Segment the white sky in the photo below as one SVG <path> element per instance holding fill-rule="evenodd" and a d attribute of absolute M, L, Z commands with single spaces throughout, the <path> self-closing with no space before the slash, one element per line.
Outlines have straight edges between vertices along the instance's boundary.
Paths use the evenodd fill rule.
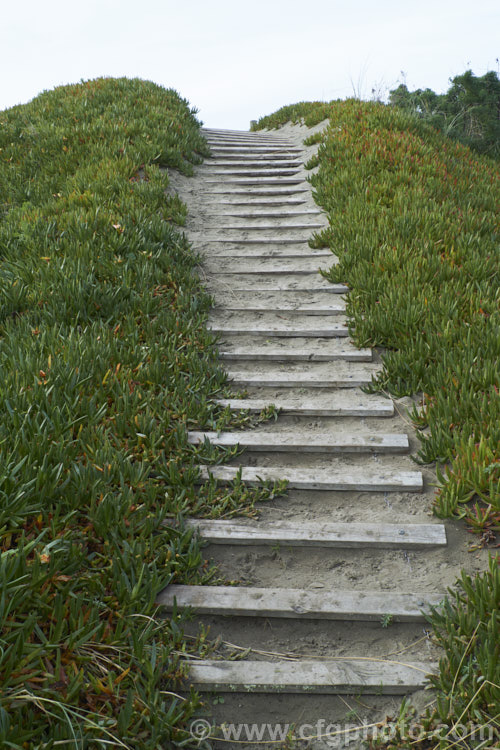
<path fill-rule="evenodd" d="M 383 95 L 402 81 L 403 70 L 409 89 L 429 87 L 440 93 L 448 90 L 449 78 L 471 68 L 477 76 L 498 68 L 500 53 L 500 0 L 351 0 L 164 0 L 17 0 L 2 7 L 0 34 L 0 110 L 27 101 L 46 88 L 100 76 L 123 76 L 144 78 L 175 89 L 200 111 L 199 116 L 207 126 L 248 129 L 250 121 L 288 104 L 304 100 L 345 98 L 355 93 L 370 99 L 372 87 Z"/>

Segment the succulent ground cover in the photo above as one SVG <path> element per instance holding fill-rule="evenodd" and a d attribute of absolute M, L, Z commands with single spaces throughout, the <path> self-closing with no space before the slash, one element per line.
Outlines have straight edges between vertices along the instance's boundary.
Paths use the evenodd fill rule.
<path fill-rule="evenodd" d="M 319 171 L 311 178 L 317 201 L 328 213 L 330 227 L 315 237 L 314 246 L 330 246 L 340 260 L 326 276 L 335 283 L 341 280 L 349 285 L 348 309 L 352 336 L 360 346 L 384 346 L 384 369 L 371 387 L 398 396 L 422 393 L 422 404 L 411 413 L 422 443 L 419 456 L 423 462 L 438 462 L 441 480 L 436 509 L 440 515 L 462 515 L 480 532 L 500 530 L 500 410 L 498 362 L 500 309 L 499 224 L 500 170 L 495 162 L 475 156 L 465 147 L 446 138 L 428 126 L 394 108 L 351 100 L 346 102 L 291 105 L 258 123 L 269 128 L 291 118 L 304 117 L 311 125 L 329 117 L 328 130 L 312 139 L 321 141 L 318 155 L 309 166 L 319 165 Z"/>
<path fill-rule="evenodd" d="M 196 697 L 184 701 L 172 688 L 180 674 L 179 657 L 188 647 L 182 633 L 182 614 L 166 621 L 158 617 L 154 602 L 157 591 L 170 582 L 204 582 L 213 574 L 203 566 L 198 541 L 182 527 L 182 519 L 189 514 L 220 516 L 252 512 L 253 503 L 274 489 L 248 490 L 239 481 L 222 490 L 211 484 L 197 487 L 199 453 L 207 463 L 222 460 L 225 452 L 187 446 L 188 427 L 215 428 L 249 421 L 245 414 L 233 416 L 214 405 L 213 396 L 224 395 L 225 377 L 218 364 L 213 338 L 204 323 L 211 303 L 194 272 L 197 260 L 180 229 L 187 209 L 169 190 L 167 168 L 189 173 L 208 151 L 194 112 L 177 93 L 140 80 L 100 79 L 45 92 L 30 103 L 0 113 L 0 743 L 1 748 L 103 747 L 160 748 L 191 742 L 183 728 L 196 706 Z"/>
<path fill-rule="evenodd" d="M 500 172 L 497 162 L 478 155 L 401 110 L 379 104 L 350 100 L 343 102 L 306 102 L 288 106 L 259 121 L 255 128 L 276 128 L 288 121 L 302 120 L 311 126 L 328 119 L 324 130 L 305 141 L 321 145 L 308 166 L 320 168 L 311 178 L 317 201 L 328 213 L 329 227 L 314 238 L 313 246 L 329 246 L 340 260 L 326 275 L 332 282 L 346 282 L 350 288 L 347 309 L 352 337 L 361 346 L 383 346 L 383 369 L 369 389 L 399 396 L 417 394 L 422 398 L 411 414 L 421 442 L 418 459 L 425 463 L 436 462 L 438 481 L 435 508 L 437 516 L 465 518 L 477 544 L 497 546 L 500 535 L 500 377 L 498 364 L 500 351 L 500 281 L 499 222 Z M 443 612 L 433 614 L 432 622 L 438 642 L 445 648 L 436 683 L 439 698 L 428 727 L 447 720 L 449 727 L 457 720 L 487 723 L 498 728 L 498 707 L 500 703 L 500 650 L 497 620 L 500 601 L 499 570 L 494 556 L 489 570 L 473 579 L 464 575 Z M 449 747 L 452 741 L 448 737 L 422 747 Z"/>

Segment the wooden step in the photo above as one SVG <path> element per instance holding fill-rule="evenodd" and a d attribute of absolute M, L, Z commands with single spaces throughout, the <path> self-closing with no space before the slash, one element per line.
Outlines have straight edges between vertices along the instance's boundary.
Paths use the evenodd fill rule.
<path fill-rule="evenodd" d="M 217 143 L 209 143 L 210 149 L 210 156 L 205 157 L 200 169 L 210 168 L 213 162 L 224 165 L 227 162 L 238 162 L 244 165 L 248 163 L 289 162 L 293 164 L 299 164 L 302 168 L 304 165 L 304 152 L 289 146 L 262 143 L 258 144 L 230 142 L 225 144 Z"/>
<path fill-rule="evenodd" d="M 226 169 L 239 168 L 241 167 L 250 169 L 254 167 L 259 169 L 276 168 L 299 168 L 303 166 L 302 161 L 296 158 L 288 157 L 276 159 L 270 158 L 262 158 L 253 160 L 248 158 L 240 159 L 234 157 L 225 159 L 215 158 L 206 159 L 203 166 L 211 168 L 212 167 Z"/>
<path fill-rule="evenodd" d="M 300 165 L 293 167 L 269 167 L 265 168 L 259 167 L 246 168 L 228 167 L 227 169 L 223 167 L 215 167 L 209 166 L 204 169 L 204 176 L 208 175 L 213 176 L 217 175 L 225 178 L 240 177 L 249 177 L 254 178 L 261 177 L 265 178 L 275 176 L 292 176 L 297 174 L 300 170 Z"/>
<path fill-rule="evenodd" d="M 273 140 L 286 139 L 286 136 L 277 132 L 270 133 L 267 131 L 254 131 L 231 128 L 208 127 L 204 127 L 201 129 L 203 134 L 225 134 L 252 137 L 263 137 L 273 139 Z"/>
<path fill-rule="evenodd" d="M 251 344 L 228 343 L 228 341 L 219 344 L 219 357 L 224 360 L 241 361 L 250 361 L 255 360 L 285 362 L 298 362 L 305 361 L 309 362 L 334 361 L 367 362 L 372 360 L 372 351 L 368 349 L 358 349 L 341 339 L 312 340 L 305 345 L 297 345 L 293 338 L 283 340 L 286 345 L 277 345 L 274 341 Z"/>
<path fill-rule="evenodd" d="M 360 365 L 339 363 L 336 367 L 322 363 L 310 363 L 290 366 L 285 370 L 283 365 L 268 363 L 254 367 L 253 371 L 246 369 L 227 369 L 228 376 L 232 384 L 236 386 L 243 386 L 281 388 L 349 388 L 369 385 L 380 368 L 370 365 Z"/>
<path fill-rule="evenodd" d="M 203 540 L 210 544 L 253 545 L 272 545 L 279 544 L 289 547 L 311 547 L 377 549 L 416 549 L 446 546 L 447 542 L 445 527 L 441 524 L 391 524 L 351 523 L 299 522 L 275 521 L 271 522 L 259 521 L 208 520 L 190 519 L 186 521 L 187 528 L 193 528 Z"/>
<path fill-rule="evenodd" d="M 237 236 L 229 237 L 227 234 L 219 236 L 212 236 L 207 234 L 205 237 L 199 237 L 193 234 L 188 235 L 194 243 L 201 242 L 206 246 L 210 244 L 221 245 L 225 244 L 246 246 L 249 245 L 258 245 L 261 249 L 262 257 L 266 257 L 266 248 L 270 245 L 299 245 L 305 249 L 304 255 L 307 255 L 308 243 L 308 237 L 293 235 L 280 237 L 278 232 L 275 236 L 260 236 L 257 234 L 245 237 Z M 318 268 L 305 269 L 305 273 L 317 273 Z M 331 265 L 336 261 L 336 256 L 330 253 Z M 261 273 L 258 267 L 254 267 L 254 271 L 247 271 L 245 272 Z M 294 269 L 288 269 L 291 273 L 295 272 Z M 304 271 L 297 270 L 300 274 Z M 314 258 L 314 253 L 310 255 Z"/>
<path fill-rule="evenodd" d="M 249 210 L 256 206 L 269 207 L 274 208 L 278 207 L 299 206 L 303 206 L 306 202 L 304 197 L 282 196 L 261 196 L 254 194 L 245 193 L 242 195 L 235 194 L 234 199 L 218 200 L 212 204 L 215 206 L 229 206 L 244 207 Z M 305 192 L 301 190 L 300 192 Z"/>
<path fill-rule="evenodd" d="M 221 166 L 224 168 L 227 163 L 231 164 L 231 168 L 236 168 L 240 165 L 259 165 L 263 163 L 266 167 L 275 164 L 281 165 L 283 163 L 304 168 L 304 152 L 287 146 L 263 144 L 230 143 L 232 144 L 210 144 L 210 156 L 205 158 L 199 170 L 204 170 L 208 168 Z"/>
<path fill-rule="evenodd" d="M 220 218 L 217 227 L 218 231 L 230 232 L 276 231 L 288 231 L 292 232 L 298 230 L 308 230 L 322 228 L 326 227 L 324 222 L 306 222 L 302 221 L 290 222 L 285 222 L 281 220 L 273 224 L 269 223 L 260 223 L 256 221 L 252 222 L 247 222 L 239 224 L 224 224 Z"/>
<path fill-rule="evenodd" d="M 202 132 L 205 138 L 228 139 L 246 139 L 250 141 L 262 141 L 274 143 L 290 143 L 290 140 L 282 134 L 274 133 L 261 132 L 236 130 L 232 129 L 208 128 L 203 128 Z"/>
<path fill-rule="evenodd" d="M 231 139 L 223 140 L 208 138 L 207 142 L 210 149 L 210 155 L 206 157 L 203 164 L 209 162 L 212 157 L 228 154 L 238 156 L 242 153 L 246 153 L 253 158 L 260 153 L 265 153 L 272 157 L 275 153 L 284 154 L 293 157 L 303 158 L 305 152 L 286 142 L 278 143 L 270 141 L 257 141 L 242 139 Z"/>
<path fill-rule="evenodd" d="M 344 300 L 335 298 L 330 302 L 326 294 L 326 301 L 319 301 L 316 296 L 309 304 L 301 298 L 297 300 L 290 298 L 281 299 L 277 296 L 270 300 L 259 296 L 257 292 L 252 301 L 252 294 L 243 292 L 237 297 L 232 295 L 223 300 L 221 307 L 217 306 L 215 309 L 225 310 L 227 312 L 238 312 L 242 311 L 251 312 L 270 312 L 280 314 L 284 312 L 288 313 L 314 315 L 322 315 L 329 314 L 334 315 L 345 314 L 346 304 Z"/>
<path fill-rule="evenodd" d="M 280 310 L 297 310 L 305 306 L 312 311 L 324 305 L 326 314 L 344 312 L 347 300 L 339 295 L 347 292 L 346 288 L 339 285 L 339 294 L 333 296 L 320 291 L 310 291 L 284 290 L 264 292 L 240 291 L 237 295 L 230 290 L 218 292 L 216 301 L 228 310 L 228 305 L 242 305 L 245 310 L 252 311 L 248 309 L 253 305 L 256 311 L 269 310 L 270 306 Z"/>
<path fill-rule="evenodd" d="M 360 417 L 391 417 L 394 413 L 394 406 L 392 400 L 361 393 L 353 388 L 353 392 L 345 391 L 312 394 L 306 397 L 298 396 L 270 396 L 266 399 L 262 398 L 228 399 L 217 399 L 216 403 L 224 407 L 228 407 L 235 411 L 248 410 L 253 413 L 259 413 L 265 409 L 271 404 L 284 416 Z"/>
<path fill-rule="evenodd" d="M 268 141 L 254 142 L 242 140 L 234 140 L 232 139 L 224 142 L 212 140 L 208 142 L 210 149 L 210 156 L 204 157 L 203 166 L 210 163 L 213 158 L 219 159 L 228 156 L 233 159 L 239 159 L 241 154 L 249 156 L 252 160 L 256 158 L 261 154 L 266 154 L 266 159 L 273 159 L 275 154 L 284 154 L 290 159 L 298 159 L 302 161 L 305 155 L 304 151 L 288 143 L 279 143 Z"/>
<path fill-rule="evenodd" d="M 255 234 L 250 230 L 246 230 L 244 235 L 234 233 L 230 237 L 226 234 L 216 235 L 189 233 L 188 237 L 194 248 L 204 254 L 208 260 L 217 254 L 223 253 L 229 259 L 234 256 L 230 253 L 235 253 L 235 257 L 239 257 L 246 253 L 246 257 L 252 257 L 271 258 L 277 251 L 281 255 L 293 252 L 293 257 L 310 258 L 329 258 L 334 262 L 338 258 L 327 248 L 310 248 L 309 243 L 310 235 L 290 238 L 275 236 L 263 237 Z M 311 273 L 317 272 L 317 269 L 312 269 Z M 291 240 L 288 245 L 287 240 Z"/>
<path fill-rule="evenodd" d="M 303 163 L 301 157 L 303 153 L 300 149 L 294 149 L 278 147 L 265 146 L 261 146 L 253 148 L 249 147 L 227 146 L 216 146 L 211 148 L 211 156 L 207 158 L 204 163 L 212 163 L 212 160 L 224 163 L 225 161 L 236 160 L 241 163 L 252 162 L 258 162 L 271 160 L 277 162 L 294 160 Z"/>
<path fill-rule="evenodd" d="M 255 141 L 261 140 L 279 143 L 283 142 L 288 143 L 290 142 L 288 138 L 282 134 L 278 133 L 258 132 L 254 131 L 230 129 L 226 128 L 206 128 L 202 128 L 202 132 L 205 137 L 228 138 L 242 138 Z"/>
<path fill-rule="evenodd" d="M 226 447 L 237 445 L 249 451 L 268 452 L 335 453 L 407 453 L 409 449 L 409 442 L 406 434 L 364 434 L 358 435 L 336 431 L 302 430 L 298 425 L 292 434 L 288 432 L 256 430 L 225 432 L 219 433 L 211 431 L 188 431 L 188 441 L 192 444 L 198 445 L 207 440 L 214 445 Z"/>
<path fill-rule="evenodd" d="M 232 184 L 241 186 L 245 185 L 261 187 L 262 186 L 281 186 L 298 185 L 304 182 L 304 177 L 301 176 L 297 177 L 270 176 L 264 177 L 241 177 L 235 176 L 225 178 L 223 182 L 228 185 Z M 206 179 L 205 184 L 220 184 L 222 180 Z"/>
<path fill-rule="evenodd" d="M 216 258 L 223 258 L 227 260 L 235 259 L 239 259 L 243 260 L 251 258 L 255 258 L 259 260 L 263 258 L 268 260 L 274 258 L 286 259 L 303 258 L 306 256 L 325 259 L 329 258 L 331 263 L 335 262 L 335 258 L 329 250 L 319 250 L 313 251 L 308 246 L 306 241 L 301 244 L 295 244 L 290 247 L 286 245 L 267 245 L 264 256 L 261 244 L 251 245 L 240 244 L 237 240 L 230 244 L 223 244 L 216 242 L 213 243 L 215 249 L 211 250 L 208 246 L 212 243 L 205 242 L 198 245 L 193 243 L 196 250 L 198 248 L 203 253 L 212 261 Z"/>
<path fill-rule="evenodd" d="M 216 147 L 233 146 L 246 146 L 250 148 L 257 148 L 261 147 L 272 148 L 279 148 L 283 150 L 298 148 L 292 143 L 285 139 L 278 139 L 266 137 L 254 137 L 242 135 L 234 135 L 206 134 L 205 137 L 208 144 Z"/>
<path fill-rule="evenodd" d="M 215 333 L 238 334 L 249 334 L 272 337 L 346 337 L 350 334 L 345 323 L 335 322 L 332 317 L 312 316 L 308 319 L 296 316 L 287 320 L 272 320 L 271 313 L 266 315 L 268 320 L 261 320 L 253 319 L 248 316 L 237 319 L 213 320 L 207 324 L 208 329 Z"/>
<path fill-rule="evenodd" d="M 312 216 L 323 215 L 323 212 L 313 209 L 304 209 L 300 210 L 296 209 L 288 209 L 278 208 L 280 209 L 268 210 L 259 210 L 231 211 L 227 211 L 215 214 L 218 216 L 230 216 L 235 218 L 250 219 L 283 218 L 292 218 L 304 216 Z"/>
<path fill-rule="evenodd" d="M 347 658 L 336 660 L 323 659 L 314 661 L 232 661 L 200 660 L 189 662 L 189 685 L 200 691 L 255 693 L 344 694 L 383 694 L 388 695 L 405 694 L 422 688 L 427 684 L 426 675 L 437 672 L 436 663 L 391 661 L 372 658 Z"/>
<path fill-rule="evenodd" d="M 245 199 L 251 199 L 252 196 L 265 196 L 269 197 L 284 196 L 292 196 L 303 193 L 309 193 L 309 188 L 305 186 L 301 188 L 298 184 L 285 187 L 280 187 L 278 182 L 273 187 L 257 186 L 249 186 L 244 190 L 239 190 L 229 185 L 219 184 L 219 189 L 211 189 L 207 191 L 210 196 L 220 195 L 245 196 Z M 213 182 L 217 184 L 218 181 Z"/>
<path fill-rule="evenodd" d="M 349 288 L 342 284 L 333 284 L 316 272 L 300 274 L 289 273 L 281 276 L 273 275 L 268 276 L 252 274 L 243 274 L 224 275 L 224 280 L 228 279 L 228 284 L 225 288 L 229 291 L 236 292 L 319 292 L 329 294 L 346 294 Z"/>
<path fill-rule="evenodd" d="M 215 151 L 231 149 L 245 149 L 249 152 L 256 152 L 263 150 L 270 152 L 275 151 L 302 155 L 305 153 L 290 142 L 282 141 L 277 141 L 270 139 L 229 138 L 222 138 L 207 137 L 207 142 L 210 148 L 211 155 Z"/>
<path fill-rule="evenodd" d="M 241 473 L 241 480 L 249 485 L 258 486 L 267 481 L 287 480 L 289 489 L 328 491 L 385 492 L 399 491 L 412 492 L 423 492 L 423 480 L 421 472 L 399 471 L 367 469 L 336 469 L 332 467 L 327 469 L 317 468 L 309 469 L 284 466 L 279 467 L 251 466 L 200 466 L 201 480 L 207 480 L 210 476 L 222 483 L 228 483 L 232 481 Z"/>
<path fill-rule="evenodd" d="M 223 275 L 239 273 L 260 275 L 271 274 L 281 275 L 289 273 L 301 274 L 321 269 L 327 271 L 336 263 L 333 255 L 328 256 L 281 258 L 277 259 L 261 255 L 247 259 L 230 257 L 213 259 L 209 256 L 204 259 L 203 266 L 208 272 Z"/>
<path fill-rule="evenodd" d="M 172 584 L 165 589 L 157 597 L 157 603 L 170 610 L 174 608 L 176 602 L 178 607 L 193 607 L 198 615 L 239 616 L 308 619 L 362 621 L 379 621 L 386 615 L 392 615 L 392 622 L 422 622 L 426 620 L 423 611 L 428 610 L 430 605 L 438 606 L 445 595 L 432 595 L 386 591 L 379 592 L 316 590 L 285 588 L 265 588 L 234 586 L 196 586 Z"/>

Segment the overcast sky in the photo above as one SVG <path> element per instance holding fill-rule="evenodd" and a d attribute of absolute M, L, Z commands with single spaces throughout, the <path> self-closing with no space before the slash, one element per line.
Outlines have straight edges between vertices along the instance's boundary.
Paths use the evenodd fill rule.
<path fill-rule="evenodd" d="M 405 79 L 409 88 L 429 87 L 440 93 L 448 88 L 449 78 L 471 68 L 477 76 L 498 68 L 500 49 L 500 0 L 351 0 L 154 0 L 19 0 L 3 6 L 0 33 L 0 109 L 28 101 L 41 91 L 58 85 L 101 76 L 141 77 L 175 89 L 201 111 L 199 115 L 207 126 L 248 129 L 249 122 L 284 105 L 304 100 L 345 98 L 354 94 L 371 99 L 373 89 L 382 96 Z"/>

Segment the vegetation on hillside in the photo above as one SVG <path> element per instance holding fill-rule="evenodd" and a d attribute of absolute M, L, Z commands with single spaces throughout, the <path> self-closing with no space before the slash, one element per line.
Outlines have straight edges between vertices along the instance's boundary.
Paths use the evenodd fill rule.
<path fill-rule="evenodd" d="M 500 348 L 499 222 L 500 171 L 497 163 L 442 135 L 421 118 L 382 103 L 342 102 L 304 102 L 286 107 L 258 122 L 256 128 L 275 128 L 292 119 L 313 126 L 327 119 L 324 130 L 305 140 L 321 146 L 309 165 L 320 167 L 311 178 L 317 201 L 328 213 L 329 227 L 314 237 L 313 246 L 329 246 L 340 261 L 325 274 L 332 282 L 346 282 L 351 289 L 346 302 L 351 334 L 358 345 L 383 347 L 383 369 L 370 388 L 401 396 L 421 393 L 421 404 L 410 413 L 421 440 L 420 461 L 437 463 L 439 482 L 435 508 L 437 515 L 464 517 L 471 530 L 478 532 L 477 544 L 497 544 L 500 527 L 500 408 L 498 359 Z M 500 647 L 497 634 L 500 586 L 497 561 L 493 557 L 490 570 L 472 579 L 464 575 L 445 610 L 431 617 L 436 636 L 445 651 L 435 683 L 440 698 L 428 724 L 430 732 L 440 722 L 478 722 L 497 727 L 500 698 Z M 420 746 L 441 748 L 452 747 L 449 735 L 441 741 Z"/>
<path fill-rule="evenodd" d="M 44 93 L 29 104 L 0 113 L 0 568 L 2 579 L 0 653 L 0 745 L 6 748 L 97 747 L 152 748 L 198 744 L 184 731 L 197 699 L 182 700 L 174 691 L 182 672 L 179 657 L 190 649 L 182 633 L 183 614 L 164 621 L 157 616 L 154 596 L 168 582 L 205 583 L 213 573 L 203 566 L 198 541 L 182 526 L 185 514 L 226 516 L 252 511 L 253 503 L 275 489 L 249 490 L 239 482 L 222 490 L 211 482 L 197 487 L 197 462 L 221 462 L 230 451 L 188 446 L 186 432 L 191 427 L 220 429 L 249 419 L 218 408 L 212 398 L 224 393 L 225 381 L 205 319 L 211 303 L 194 273 L 197 260 L 180 229 L 187 209 L 168 189 L 167 167 L 186 172 L 208 152 L 193 109 L 175 92 L 141 81 L 100 79 Z M 328 275 L 351 285 L 348 310 L 358 343 L 386 347 L 384 370 L 374 386 L 398 394 L 423 391 L 423 407 L 412 414 L 422 438 L 421 459 L 443 465 L 437 512 L 464 516 L 481 534 L 480 544 L 492 540 L 500 524 L 498 437 L 498 286 L 498 167 L 448 140 L 420 120 L 394 108 L 347 102 L 294 105 L 259 123 L 268 126 L 305 116 L 309 125 L 331 117 L 319 154 L 320 171 L 314 178 L 317 197 L 329 213 L 331 227 L 315 241 L 330 244 L 341 261 Z M 443 614 L 434 614 L 433 625 L 446 653 L 436 682 L 442 696 L 430 725 L 444 715 L 487 722 L 500 698 L 496 628 L 499 592 L 498 568 L 472 579 L 463 578 L 461 592 Z"/>
<path fill-rule="evenodd" d="M 218 516 L 250 511 L 254 501 L 270 490 L 245 490 L 240 483 L 220 491 L 211 482 L 197 488 L 199 452 L 206 463 L 223 459 L 224 451 L 188 447 L 188 427 L 226 427 L 233 418 L 211 399 L 224 391 L 225 376 L 217 363 L 214 339 L 204 325 L 211 302 L 194 273 L 197 260 L 180 229 L 187 209 L 169 192 L 166 166 L 188 173 L 208 150 L 194 113 L 177 93 L 143 81 L 101 79 L 44 93 L 29 104 L 0 113 L 0 578 L 0 744 L 1 748 L 112 747 L 153 749 L 195 744 L 183 729 L 197 702 L 180 698 L 173 690 L 181 673 L 179 655 L 187 652 L 180 615 L 165 621 L 157 616 L 154 596 L 169 582 L 204 582 L 212 573 L 203 567 L 198 541 L 181 524 L 185 514 Z"/>
<path fill-rule="evenodd" d="M 259 127 L 272 127 L 291 119 L 305 118 L 306 124 L 315 124 L 329 117 L 329 126 L 311 140 L 321 141 L 318 153 L 309 166 L 319 165 L 319 171 L 311 178 L 317 202 L 327 210 L 330 226 L 314 238 L 315 246 L 328 245 L 340 260 L 326 275 L 332 282 L 345 282 L 351 287 L 347 308 L 352 336 L 360 346 L 384 346 L 383 369 L 371 387 L 399 396 L 423 392 L 422 405 L 411 413 L 422 444 L 419 455 L 422 462 L 438 462 L 441 482 L 436 509 L 440 515 L 466 516 L 471 526 L 484 533 L 500 531 L 500 410 L 498 360 L 499 344 L 499 222 L 500 170 L 495 162 L 475 156 L 465 147 L 446 138 L 429 126 L 395 108 L 352 100 L 344 102 L 300 104 L 285 108 L 259 122 Z"/>
<path fill-rule="evenodd" d="M 429 88 L 410 91 L 404 82 L 389 93 L 389 105 L 393 106 L 440 131 L 444 135 L 458 141 L 483 155 L 496 159 L 500 159 L 500 79 L 496 71 L 490 71 L 481 77 L 475 76 L 470 70 L 450 80 L 451 86 L 445 94 L 437 94 Z M 288 121 L 294 121 L 304 118 L 306 124 L 311 126 L 330 116 L 332 102 L 301 102 L 296 104 L 285 106 L 272 115 L 262 118 L 253 128 L 254 130 L 264 127 L 276 127 Z M 422 129 L 421 133 L 429 132 Z"/>
<path fill-rule="evenodd" d="M 500 158 L 500 78 L 494 70 L 479 77 L 469 70 L 464 73 L 451 79 L 451 86 L 445 94 L 437 94 L 429 88 L 409 91 L 404 82 L 390 92 L 389 103 L 399 107 L 434 126 L 445 134 L 482 153 L 494 158 Z"/>

